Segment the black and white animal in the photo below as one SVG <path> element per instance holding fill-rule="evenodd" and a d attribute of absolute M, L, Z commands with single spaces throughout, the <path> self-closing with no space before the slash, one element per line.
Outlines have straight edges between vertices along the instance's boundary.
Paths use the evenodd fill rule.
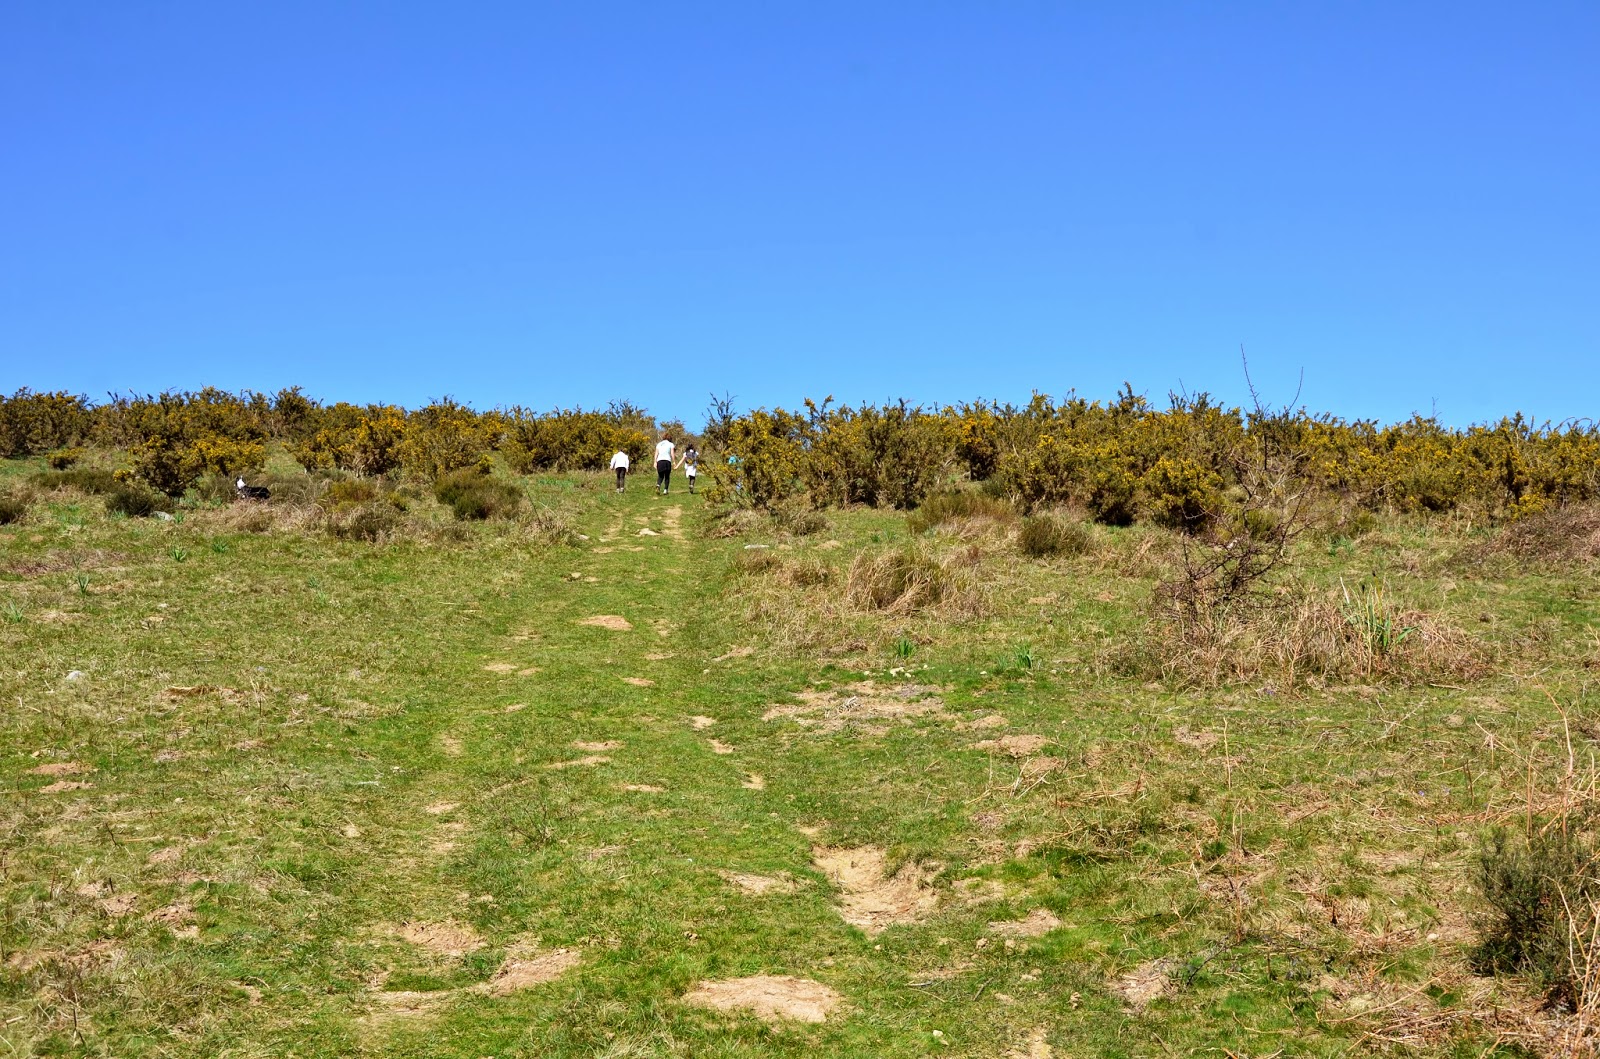
<path fill-rule="evenodd" d="M 236 492 L 239 499 L 264 501 L 270 499 L 270 490 L 265 487 L 247 485 L 243 476 L 236 479 Z"/>

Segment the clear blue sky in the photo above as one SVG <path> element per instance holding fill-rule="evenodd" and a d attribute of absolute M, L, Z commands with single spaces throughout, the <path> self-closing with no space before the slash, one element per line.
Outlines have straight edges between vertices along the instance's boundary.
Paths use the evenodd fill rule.
<path fill-rule="evenodd" d="M 697 424 L 709 391 L 731 391 L 745 407 L 814 397 L 1026 400 L 1032 390 L 1110 397 L 1125 378 L 1156 399 L 1181 386 L 1242 400 L 1241 343 L 1266 397 L 1287 401 L 1301 367 L 1310 408 L 1388 420 L 1431 409 L 1458 425 L 1521 409 L 1543 418 L 1600 415 L 1600 3 L 605 3 L 152 3 L 4 3 L 0 24 L 0 389 L 276 388 L 296 382 L 321 398 L 418 403 L 448 393 L 478 406 L 599 404 L 618 396 Z"/>

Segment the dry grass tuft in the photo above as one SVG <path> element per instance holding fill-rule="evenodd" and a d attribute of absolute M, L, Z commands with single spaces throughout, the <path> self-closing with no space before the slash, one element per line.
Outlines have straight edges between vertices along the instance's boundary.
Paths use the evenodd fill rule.
<path fill-rule="evenodd" d="M 1551 563 L 1584 562 L 1600 559 L 1600 505 L 1578 505 L 1546 511 L 1520 519 L 1510 524 L 1495 537 L 1472 550 L 1468 555 L 1480 559 L 1498 555 L 1508 555 L 1527 562 Z"/>
<path fill-rule="evenodd" d="M 980 616 L 987 610 L 989 600 L 983 583 L 975 572 L 982 553 L 974 547 L 963 548 L 941 555 L 914 546 L 895 551 L 860 554 L 850 566 L 845 585 L 845 597 L 854 607 L 863 612 L 899 615 L 935 610 L 948 617 L 967 618 Z"/>

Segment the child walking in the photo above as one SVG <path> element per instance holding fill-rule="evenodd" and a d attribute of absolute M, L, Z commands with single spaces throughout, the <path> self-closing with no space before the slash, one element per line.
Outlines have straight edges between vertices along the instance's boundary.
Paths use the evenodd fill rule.
<path fill-rule="evenodd" d="M 621 494 L 624 490 L 625 480 L 630 468 L 630 459 L 626 451 L 620 449 L 611 457 L 610 467 L 616 472 L 616 491 Z"/>
<path fill-rule="evenodd" d="M 683 466 L 687 480 L 689 493 L 694 495 L 697 478 L 697 467 L 699 455 L 696 447 L 691 443 L 687 446 L 679 462 Z"/>

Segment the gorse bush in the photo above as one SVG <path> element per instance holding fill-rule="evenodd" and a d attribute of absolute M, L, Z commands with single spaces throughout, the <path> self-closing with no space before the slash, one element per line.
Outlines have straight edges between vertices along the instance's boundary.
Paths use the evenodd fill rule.
<path fill-rule="evenodd" d="M 8 397 L 0 395 L 0 458 L 15 458 L 43 453 L 75 443 L 88 435 L 92 420 L 90 410 L 84 398 L 63 392 L 37 393 L 23 387 Z"/>
<path fill-rule="evenodd" d="M 52 469 L 61 470 L 69 469 L 78 463 L 83 455 L 83 449 L 74 447 L 55 450 L 46 457 L 47 463 Z"/>

